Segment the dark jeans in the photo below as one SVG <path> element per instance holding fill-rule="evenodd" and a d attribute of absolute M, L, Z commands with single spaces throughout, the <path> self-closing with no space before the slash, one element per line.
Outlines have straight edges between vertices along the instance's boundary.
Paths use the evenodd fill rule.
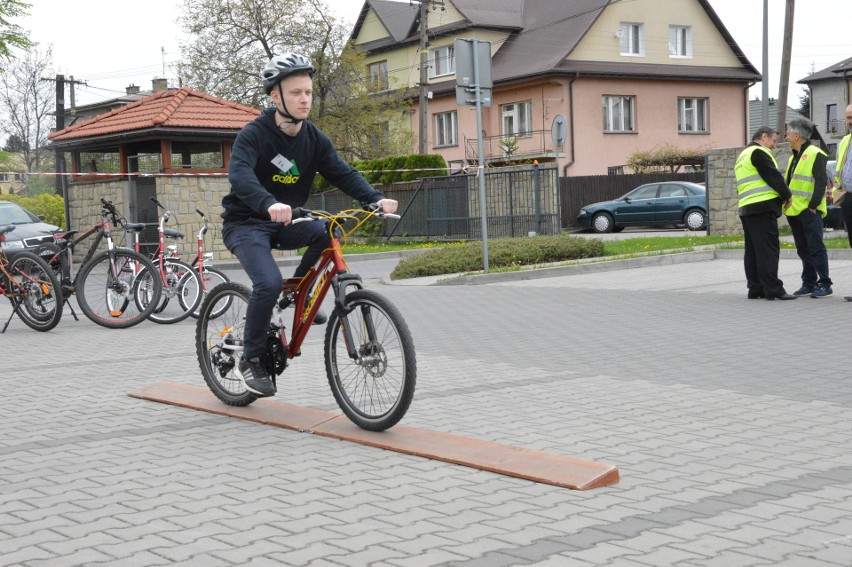
<path fill-rule="evenodd" d="M 777 217 L 775 212 L 769 211 L 759 214 L 740 217 L 744 233 L 744 265 L 748 288 L 751 293 L 761 293 L 768 297 L 778 297 L 786 293 L 782 282 L 778 277 L 778 268 L 780 252 L 780 248 Z"/>
<path fill-rule="evenodd" d="M 832 285 L 829 273 L 827 253 L 823 240 L 823 221 L 819 212 L 813 214 L 808 208 L 796 216 L 786 217 L 792 230 L 798 255 L 802 262 L 802 286 L 809 289 L 813 289 L 818 285 L 828 287 Z"/>
<path fill-rule="evenodd" d="M 273 310 L 282 288 L 282 274 L 271 253 L 271 249 L 294 250 L 304 246 L 308 247 L 293 277 L 303 277 L 320 257 L 324 249 L 330 245 L 330 239 L 324 223 L 315 221 L 288 225 L 262 220 L 250 219 L 243 222 L 226 222 L 223 227 L 223 241 L 228 250 L 236 255 L 252 283 L 253 288 L 246 314 L 245 328 L 243 333 L 244 347 L 243 358 L 247 360 L 262 356 L 266 349 L 266 339 Z"/>

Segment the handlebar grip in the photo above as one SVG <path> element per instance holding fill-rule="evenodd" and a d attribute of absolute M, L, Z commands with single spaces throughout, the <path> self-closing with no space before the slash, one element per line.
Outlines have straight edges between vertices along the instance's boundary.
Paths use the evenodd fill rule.
<path fill-rule="evenodd" d="M 202 217 L 205 217 L 205 214 L 203 212 L 196 208 L 195 211 L 198 214 Z"/>
<path fill-rule="evenodd" d="M 300 207 L 291 207 L 293 220 L 307 216 L 311 211 L 307 209 Z"/>

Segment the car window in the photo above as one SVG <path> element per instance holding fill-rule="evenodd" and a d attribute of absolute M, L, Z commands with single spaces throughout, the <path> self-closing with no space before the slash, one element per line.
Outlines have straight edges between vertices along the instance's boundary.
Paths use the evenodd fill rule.
<path fill-rule="evenodd" d="M 23 209 L 13 204 L 9 204 L 7 205 L 0 205 L 0 224 L 21 224 L 37 222 L 39 221 L 33 218 Z"/>
<path fill-rule="evenodd" d="M 655 198 L 657 193 L 658 185 L 654 184 L 655 185 L 650 185 L 641 187 L 635 190 L 628 195 L 632 200 L 641 199 L 648 199 Z"/>
<path fill-rule="evenodd" d="M 686 190 L 683 186 L 679 185 L 671 184 L 663 184 L 660 189 L 659 197 L 683 197 L 687 196 Z"/>

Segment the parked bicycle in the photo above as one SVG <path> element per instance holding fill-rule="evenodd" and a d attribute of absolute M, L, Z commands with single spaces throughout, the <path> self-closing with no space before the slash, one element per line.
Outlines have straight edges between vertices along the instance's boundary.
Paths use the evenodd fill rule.
<path fill-rule="evenodd" d="M 143 269 L 154 271 L 152 262 L 135 251 L 118 247 L 114 244 L 111 233 L 112 228 L 122 223 L 123 219 L 111 201 L 101 198 L 101 220 L 92 227 L 76 237 L 78 230 L 57 232 L 53 234 L 54 242 L 41 245 L 36 252 L 59 276 L 64 303 L 74 293 L 82 312 L 95 323 L 108 328 L 128 328 L 145 320 L 155 308 L 162 292 L 162 283 L 157 279 L 147 291 L 148 303 L 141 309 L 134 297 L 137 274 Z M 75 247 L 92 235 L 96 235 L 76 275 L 73 254 Z M 108 250 L 98 253 L 100 243 L 105 240 Z M 77 318 L 72 307 L 72 315 Z"/>
<path fill-rule="evenodd" d="M 169 324 L 179 322 L 189 317 L 192 312 L 198 308 L 202 299 L 200 277 L 190 265 L 179 258 L 178 246 L 174 244 L 166 245 L 166 238 L 177 240 L 184 238 L 184 234 L 176 230 L 165 228 L 165 225 L 174 214 L 153 197 L 152 201 L 163 210 L 158 223 L 158 245 L 151 255 L 151 260 L 154 265 L 154 271 L 149 271 L 144 267 L 138 274 L 134 296 L 139 309 L 146 308 L 150 295 L 150 287 L 155 280 L 160 280 L 163 289 L 158 303 L 148 318 L 159 324 Z M 134 250 L 140 253 L 139 233 L 144 229 L 145 225 L 125 222 L 124 227 L 127 232 L 134 234 Z"/>
<path fill-rule="evenodd" d="M 204 251 L 204 241 L 206 233 L 210 231 L 211 226 L 204 212 L 195 209 L 196 213 L 200 215 L 203 223 L 197 235 L 197 253 L 190 264 L 197 273 L 200 278 L 202 293 L 202 300 L 216 285 L 231 281 L 225 273 L 213 267 L 213 253 Z M 179 258 L 179 253 L 176 247 L 169 247 L 169 257 Z M 189 314 L 194 318 L 197 318 L 200 311 L 200 307 L 201 301 L 198 307 Z"/>
<path fill-rule="evenodd" d="M 53 271 L 44 260 L 32 253 L 25 251 L 17 252 L 11 261 L 2 246 L 7 234 L 15 230 L 16 225 L 1 225 L 0 230 L 0 294 L 9 299 L 13 308 L 12 313 L 0 332 L 5 332 L 16 313 L 23 322 L 34 330 L 45 331 L 53 329 L 60 321 L 62 314 L 62 304 L 60 284 Z"/>
<path fill-rule="evenodd" d="M 382 431 L 396 424 L 405 414 L 413 398 L 416 379 L 416 361 L 413 341 L 403 317 L 388 299 L 373 291 L 364 289 L 360 276 L 348 272 L 340 244 L 369 218 L 400 218 L 374 209 L 343 211 L 337 214 L 295 208 L 293 212 L 295 222 L 326 222 L 332 243 L 304 277 L 283 280 L 281 297 L 271 323 L 263 362 L 274 381 L 287 368 L 289 361 L 301 354 L 301 347 L 324 298 L 331 289 L 334 299 L 334 308 L 326 327 L 324 354 L 327 377 L 335 400 L 346 416 L 362 429 Z M 201 370 L 208 387 L 225 404 L 244 407 L 257 399 L 234 373 L 243 349 L 242 337 L 245 314 L 251 290 L 242 284 L 232 282 L 219 285 L 210 292 L 202 305 L 196 331 L 196 347 Z M 283 311 L 291 305 L 295 308 L 289 341 Z M 347 233 L 343 229 L 343 221 L 354 220 L 357 225 Z"/>

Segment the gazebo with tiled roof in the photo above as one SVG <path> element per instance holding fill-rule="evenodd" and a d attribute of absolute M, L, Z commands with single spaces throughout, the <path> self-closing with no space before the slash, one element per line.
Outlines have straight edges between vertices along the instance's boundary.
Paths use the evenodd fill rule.
<path fill-rule="evenodd" d="M 228 191 L 226 174 L 232 143 L 241 129 L 260 114 L 259 110 L 196 91 L 188 87 L 163 91 L 50 134 L 50 142 L 66 164 L 66 202 L 68 223 L 73 228 L 86 228 L 98 220 L 99 198 L 105 195 L 118 205 L 129 220 L 155 225 L 159 212 L 149 197 L 155 197 L 172 210 L 183 213 L 187 222 L 194 222 L 195 207 L 213 212 L 219 208 L 222 195 Z"/>

